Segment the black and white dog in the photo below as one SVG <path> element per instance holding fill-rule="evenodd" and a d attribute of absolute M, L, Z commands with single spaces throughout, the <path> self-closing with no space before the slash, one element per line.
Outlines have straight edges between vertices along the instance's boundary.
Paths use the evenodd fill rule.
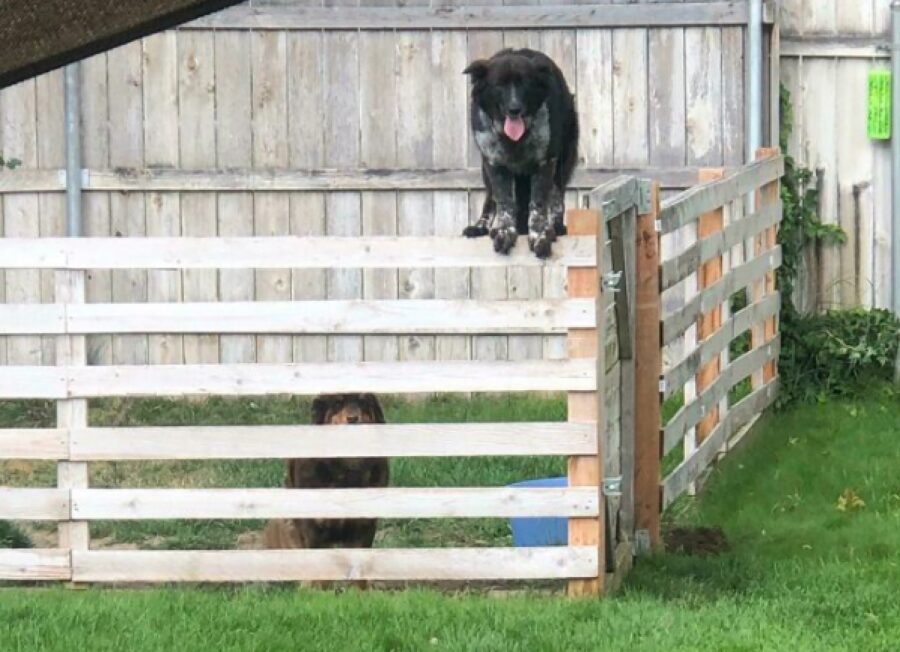
<path fill-rule="evenodd" d="M 473 84 L 471 98 L 471 121 L 476 143 L 482 155 L 482 172 L 487 194 L 480 218 L 463 232 L 466 237 L 478 237 L 490 234 L 496 251 L 507 254 L 514 245 L 518 234 L 528 234 L 529 246 L 540 259 L 549 256 L 556 237 L 566 233 L 564 222 L 564 193 L 576 163 L 578 143 L 578 121 L 574 98 L 559 67 L 543 53 L 528 49 L 504 49 L 487 60 L 476 60 L 464 70 Z"/>

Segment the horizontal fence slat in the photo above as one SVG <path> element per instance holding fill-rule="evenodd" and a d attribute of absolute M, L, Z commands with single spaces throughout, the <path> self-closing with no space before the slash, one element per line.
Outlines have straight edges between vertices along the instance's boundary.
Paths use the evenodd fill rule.
<path fill-rule="evenodd" d="M 49 366 L 3 366 L 0 372 L 0 400 L 40 398 L 47 399 L 65 399 L 67 385 L 66 372 L 64 368 Z"/>
<path fill-rule="evenodd" d="M 548 299 L 527 301 L 421 300 L 374 301 L 308 301 L 284 302 L 168 303 L 42 305 L 38 304 L 0 305 L 0 334 L 235 333 L 336 334 L 561 334 L 572 328 L 593 328 L 596 322 L 596 310 L 593 299 Z"/>
<path fill-rule="evenodd" d="M 319 549 L 252 551 L 134 551 L 124 550 L 102 551 L 72 551 L 73 580 L 77 582 L 249 582 L 257 581 L 402 580 L 510 580 L 594 577 L 600 572 L 597 546 L 567 547 L 500 548 L 364 549 Z"/>
<path fill-rule="evenodd" d="M 344 8 L 320 7 L 306 7 L 294 4 L 259 6 L 243 5 L 215 13 L 186 24 L 181 29 L 328 30 L 442 29 L 530 29 L 571 28 L 724 25 L 745 25 L 748 19 L 746 3 L 720 1 L 677 4 L 661 10 L 653 5 L 637 5 L 569 6 L 562 4 L 551 6 L 526 6 L 354 7 L 352 12 Z"/>
<path fill-rule="evenodd" d="M 782 257 L 781 245 L 778 245 L 743 264 L 732 268 L 717 281 L 702 290 L 683 306 L 662 319 L 662 336 L 663 344 L 668 344 L 681 335 L 687 328 L 696 323 L 702 314 L 711 310 L 728 299 L 732 294 L 765 276 L 767 272 L 773 271 L 781 265 Z"/>
<path fill-rule="evenodd" d="M 728 393 L 736 384 L 749 376 L 771 360 L 776 360 L 780 349 L 780 335 L 776 335 L 774 339 L 759 347 L 733 360 L 708 387 L 691 402 L 681 408 L 663 428 L 663 448 L 664 454 L 672 450 L 684 436 L 687 430 L 698 424 Z"/>
<path fill-rule="evenodd" d="M 70 554 L 68 550 L 58 549 L 0 549 L 0 581 L 36 581 L 71 580 Z"/>
<path fill-rule="evenodd" d="M 565 237 L 555 243 L 552 256 L 545 260 L 538 259 L 529 249 L 523 237 L 507 257 L 496 254 L 487 239 L 470 239 L 462 237 L 305 237 L 277 236 L 272 237 L 222 238 L 48 238 L 32 239 L 0 238 L 0 269 L 256 269 L 420 268 L 499 267 L 518 266 L 537 267 L 557 265 L 591 267 L 596 262 L 595 239 L 591 237 Z"/>
<path fill-rule="evenodd" d="M 711 336 L 699 344 L 696 349 L 663 374 L 664 385 L 663 396 L 667 398 L 677 391 L 704 366 L 729 346 L 732 340 L 748 331 L 752 326 L 780 312 L 780 293 L 776 292 L 766 296 L 760 301 L 744 308 L 734 314 Z"/>
<path fill-rule="evenodd" d="M 723 179 L 697 185 L 663 202 L 659 214 L 661 232 L 665 234 L 699 219 L 700 215 L 722 206 L 731 201 L 739 198 L 743 195 L 781 177 L 784 171 L 784 156 L 776 156 L 751 163 Z"/>
<path fill-rule="evenodd" d="M 780 221 L 783 207 L 780 200 L 746 217 L 740 219 L 721 230 L 697 242 L 675 257 L 662 262 L 660 268 L 660 289 L 665 290 L 673 286 L 697 270 L 701 265 L 714 257 L 719 256 L 749 238 L 757 235 Z"/>
<path fill-rule="evenodd" d="M 637 206 L 640 192 L 638 180 L 635 176 L 623 175 L 616 178 L 597 188 L 593 189 L 589 196 L 589 201 L 593 204 L 591 207 L 602 211 L 604 220 L 608 221 Z"/>
<path fill-rule="evenodd" d="M 0 429 L 0 460 L 56 460 L 65 459 L 68 454 L 68 444 L 65 430 L 52 429 L 23 428 L 25 429 Z"/>
<path fill-rule="evenodd" d="M 590 517 L 599 514 L 599 487 L 547 488 L 467 488 L 394 488 L 278 489 L 84 489 L 72 491 L 72 515 L 74 520 L 225 519 L 312 518 L 317 519 L 369 518 L 500 518 L 523 517 Z"/>
<path fill-rule="evenodd" d="M 69 496 L 67 491 L 59 489 L 41 488 L 18 488 L 0 487 L 0 520 L 10 520 L 49 521 L 66 520 L 69 516 Z"/>
<path fill-rule="evenodd" d="M 687 489 L 690 484 L 712 463 L 723 446 L 727 444 L 733 434 L 768 407 L 774 400 L 777 395 L 778 378 L 759 388 L 730 408 L 728 412 L 708 436 L 693 453 L 662 481 L 663 497 L 663 509 L 670 504 Z"/>
<path fill-rule="evenodd" d="M 84 191 L 105 192 L 195 192 L 264 191 L 300 192 L 309 191 L 360 191 L 467 190 L 484 188 L 480 168 L 442 169 L 326 169 L 316 170 L 240 168 L 193 170 L 146 168 L 118 168 L 114 170 L 84 170 Z M 576 189 L 592 189 L 623 174 L 653 177 L 666 189 L 684 189 L 696 183 L 699 167 L 631 168 L 579 168 L 574 171 L 569 187 Z M 47 169 L 6 169 L 0 179 L 0 193 L 45 192 L 65 192 L 65 170 Z"/>
<path fill-rule="evenodd" d="M 502 423 L 428 424 L 372 424 L 328 427 L 326 431 L 315 425 L 279 426 L 195 426 L 148 428 L 89 428 L 71 431 L 71 459 L 78 461 L 315 458 L 567 455 L 584 455 L 596 450 L 597 433 L 595 424 L 558 422 L 543 423 L 521 422 Z"/>
<path fill-rule="evenodd" d="M 20 398 L 47 399 L 153 396 L 196 396 L 207 395 L 242 396 L 284 394 L 299 395 L 368 392 L 385 394 L 396 393 L 570 391 L 593 391 L 596 387 L 596 372 L 594 359 L 484 362 L 479 361 L 243 364 L 56 367 L 8 366 L 0 376 L 0 399 Z"/>

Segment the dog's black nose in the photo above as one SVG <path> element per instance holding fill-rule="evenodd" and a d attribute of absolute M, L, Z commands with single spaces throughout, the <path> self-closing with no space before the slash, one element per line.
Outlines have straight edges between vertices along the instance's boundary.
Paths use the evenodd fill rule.
<path fill-rule="evenodd" d="M 512 118 L 516 118 L 521 117 L 524 108 L 520 105 L 510 105 L 507 110 L 508 116 Z"/>
<path fill-rule="evenodd" d="M 358 415 L 351 415 L 347 417 L 347 422 L 350 424 L 354 424 L 359 423 L 360 419 Z"/>

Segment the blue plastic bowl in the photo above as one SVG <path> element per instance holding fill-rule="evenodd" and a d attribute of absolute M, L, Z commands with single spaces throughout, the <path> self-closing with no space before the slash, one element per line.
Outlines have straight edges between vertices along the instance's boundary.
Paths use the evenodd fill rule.
<path fill-rule="evenodd" d="M 566 545 L 568 541 L 568 518 L 560 518 L 532 517 L 530 518 L 514 518 L 510 519 L 514 545 L 518 547 L 530 547 L 559 546 Z M 567 477 L 555 477 L 530 480 L 512 484 L 512 487 L 568 487 Z"/>

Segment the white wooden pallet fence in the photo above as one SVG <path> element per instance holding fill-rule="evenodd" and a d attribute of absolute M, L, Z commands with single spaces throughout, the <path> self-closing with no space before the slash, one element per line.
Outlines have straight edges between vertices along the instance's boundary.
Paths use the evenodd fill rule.
<path fill-rule="evenodd" d="M 536 549 L 340 550 L 198 552 L 107 551 L 90 549 L 88 523 L 100 520 L 159 519 L 561 517 L 594 523 L 604 517 L 599 481 L 561 488 L 414 488 L 305 490 L 287 489 L 95 489 L 88 487 L 87 464 L 105 460 L 144 460 L 391 456 L 559 455 L 599 461 L 607 415 L 561 423 L 397 424 L 329 427 L 327 439 L 316 426 L 136 428 L 94 428 L 87 422 L 87 400 L 95 397 L 299 394 L 369 391 L 373 393 L 567 391 L 603 404 L 598 377 L 618 373 L 614 319 L 610 346 L 604 298 L 510 299 L 366 299 L 213 303 L 83 303 L 84 268 L 130 272 L 136 267 L 152 275 L 175 269 L 315 268 L 406 269 L 424 264 L 436 269 L 470 267 L 579 270 L 596 279 L 607 241 L 594 237 L 563 238 L 549 261 L 537 261 L 523 240 L 509 258 L 496 255 L 487 241 L 468 242 L 460 237 L 329 237 L 0 239 L 0 260 L 5 269 L 49 269 L 58 275 L 56 303 L 36 304 L 12 302 L 0 305 L 0 333 L 16 337 L 47 336 L 59 342 L 55 365 L 6 365 L 0 378 L 0 399 L 51 399 L 59 402 L 59 421 L 54 429 L 0 429 L 0 459 L 55 460 L 59 465 L 59 488 L 0 488 L 0 519 L 46 520 L 60 523 L 60 550 L 0 550 L 0 579 L 71 580 L 76 582 L 409 579 L 581 579 L 596 582 L 604 573 L 601 541 L 586 539 L 583 545 Z M 533 336 L 591 332 L 595 350 L 612 352 L 609 368 L 592 357 L 551 360 L 499 360 L 267 363 L 84 365 L 84 337 L 156 334 L 161 337 L 224 335 L 434 336 L 495 334 Z"/>

